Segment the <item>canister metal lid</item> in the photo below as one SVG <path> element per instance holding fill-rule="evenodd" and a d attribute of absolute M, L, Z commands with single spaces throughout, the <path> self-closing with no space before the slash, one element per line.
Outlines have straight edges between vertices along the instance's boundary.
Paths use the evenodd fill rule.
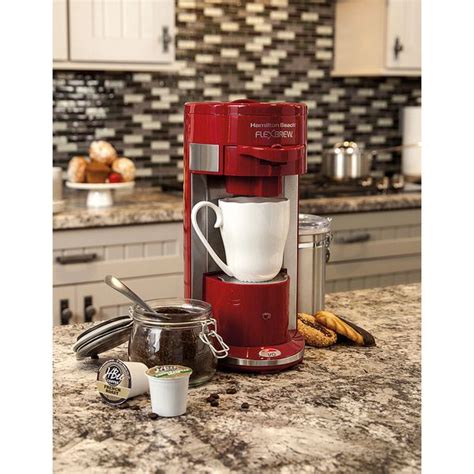
<path fill-rule="evenodd" d="M 330 232 L 330 226 L 331 220 L 332 219 L 316 215 L 306 214 L 299 214 L 299 235 L 325 234 Z"/>

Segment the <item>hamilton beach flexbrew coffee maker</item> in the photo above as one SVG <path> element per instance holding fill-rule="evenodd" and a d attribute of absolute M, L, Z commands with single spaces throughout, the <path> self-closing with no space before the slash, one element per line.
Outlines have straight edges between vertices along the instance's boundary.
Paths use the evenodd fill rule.
<path fill-rule="evenodd" d="M 184 203 L 185 297 L 206 300 L 212 305 L 219 333 L 230 347 L 229 356 L 222 361 L 224 365 L 235 370 L 268 372 L 281 370 L 301 362 L 304 351 L 304 338 L 296 331 L 297 305 L 298 202 L 299 175 L 306 173 L 307 113 L 306 105 L 297 103 L 268 103 L 246 100 L 230 102 L 213 102 L 189 103 L 185 104 L 184 157 Z M 241 281 L 224 273 L 211 257 L 191 224 L 192 207 L 204 200 L 218 205 L 219 199 L 236 197 L 275 198 L 289 202 L 289 225 L 283 255 L 282 267 L 274 278 L 268 281 Z M 194 217 L 201 232 L 220 259 L 225 262 L 226 258 L 221 233 L 215 227 L 215 215 L 207 207 Z"/>

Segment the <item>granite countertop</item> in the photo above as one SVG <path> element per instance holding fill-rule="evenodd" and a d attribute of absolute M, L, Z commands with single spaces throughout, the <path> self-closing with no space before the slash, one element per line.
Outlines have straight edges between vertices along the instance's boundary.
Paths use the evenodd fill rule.
<path fill-rule="evenodd" d="M 116 193 L 114 205 L 110 208 L 95 210 L 88 209 L 85 205 L 85 192 L 70 193 L 66 200 L 66 205 L 63 211 L 53 215 L 53 229 L 58 230 L 140 224 L 181 221 L 183 217 L 183 206 L 182 197 L 178 195 L 168 194 L 148 188 L 139 188 L 131 192 Z M 355 196 L 307 199 L 300 200 L 300 212 L 305 213 L 324 214 L 416 208 L 421 207 L 421 193 L 416 192 L 368 196 Z"/>
<path fill-rule="evenodd" d="M 211 472 L 276 472 L 280 473 L 323 472 L 419 472 L 421 468 L 421 452 L 420 284 L 412 284 L 331 294 L 327 298 L 327 308 L 346 316 L 373 333 L 377 341 L 377 347 L 358 347 L 340 344 L 326 349 L 307 348 L 303 363 L 291 370 L 271 375 L 244 375 L 220 372 L 206 385 L 189 391 L 188 413 L 182 417 L 149 419 L 150 403 L 146 394 L 130 400 L 126 408 L 113 408 L 104 404 L 95 390 L 96 369 L 106 359 L 112 357 L 126 358 L 126 344 L 102 356 L 100 360 L 77 361 L 71 351 L 72 342 L 87 325 L 56 327 L 54 331 L 54 468 L 55 472 Z M 204 401 L 211 392 L 220 392 L 220 407 L 212 407 Z M 239 387 L 236 395 L 224 394 L 230 384 Z M 247 413 L 238 409 L 244 401 L 251 405 Z"/>

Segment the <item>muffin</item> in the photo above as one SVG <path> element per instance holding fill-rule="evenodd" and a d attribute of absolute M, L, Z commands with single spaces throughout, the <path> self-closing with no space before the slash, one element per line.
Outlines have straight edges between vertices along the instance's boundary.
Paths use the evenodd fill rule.
<path fill-rule="evenodd" d="M 96 161 L 91 161 L 86 168 L 86 179 L 87 183 L 105 183 L 110 172 L 110 167 L 106 166 L 106 165 Z"/>
<path fill-rule="evenodd" d="M 124 157 L 120 157 L 122 158 L 118 158 L 112 162 L 112 170 L 117 173 L 123 176 L 122 177 L 124 182 L 129 182 L 134 180 L 135 176 L 135 166 L 132 160 Z"/>
<path fill-rule="evenodd" d="M 99 163 L 106 165 L 110 165 L 117 157 L 117 153 L 113 146 L 109 143 L 105 141 L 93 141 L 89 148 L 89 155 L 92 160 Z"/>
<path fill-rule="evenodd" d="M 75 183 L 81 183 L 85 182 L 86 173 L 86 169 L 88 161 L 85 157 L 77 156 L 72 158 L 69 162 L 67 172 L 67 177 L 68 181 Z"/>

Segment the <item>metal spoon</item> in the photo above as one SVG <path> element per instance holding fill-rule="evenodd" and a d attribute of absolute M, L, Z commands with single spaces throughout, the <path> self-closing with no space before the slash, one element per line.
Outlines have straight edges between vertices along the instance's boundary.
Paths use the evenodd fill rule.
<path fill-rule="evenodd" d="M 159 314 L 144 301 L 134 292 L 120 280 L 116 277 L 111 275 L 107 275 L 104 280 L 107 285 L 119 292 L 135 303 L 142 307 L 145 311 L 153 314 L 158 316 L 163 319 L 170 319 L 172 317 L 161 314 Z"/>

